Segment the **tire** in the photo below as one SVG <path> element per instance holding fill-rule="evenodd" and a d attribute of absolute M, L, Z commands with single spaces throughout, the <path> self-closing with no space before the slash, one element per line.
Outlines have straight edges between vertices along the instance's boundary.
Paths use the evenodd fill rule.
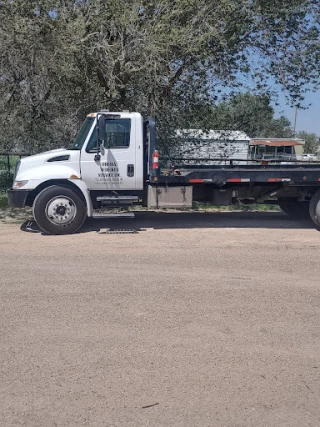
<path fill-rule="evenodd" d="M 312 220 L 316 226 L 317 229 L 320 230 L 320 190 L 318 190 L 313 196 L 310 203 L 309 209 L 309 213 Z"/>
<path fill-rule="evenodd" d="M 285 199 L 283 199 L 278 201 L 278 203 L 280 207 L 287 215 L 293 219 L 305 220 L 310 218 L 309 209 L 309 202 L 299 202 L 295 200 Z"/>
<path fill-rule="evenodd" d="M 48 234 L 58 235 L 71 234 L 77 231 L 83 224 L 87 215 L 87 210 L 84 201 L 72 189 L 61 186 L 51 186 L 40 192 L 36 198 L 33 205 L 33 212 L 35 220 L 41 230 Z"/>

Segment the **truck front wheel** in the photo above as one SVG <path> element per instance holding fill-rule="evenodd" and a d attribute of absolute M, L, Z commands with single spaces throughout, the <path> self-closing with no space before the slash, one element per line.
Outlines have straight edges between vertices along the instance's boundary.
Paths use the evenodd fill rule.
<path fill-rule="evenodd" d="M 318 190 L 313 196 L 311 200 L 309 210 L 311 219 L 315 224 L 317 227 L 317 229 L 320 229 L 320 190 Z"/>
<path fill-rule="evenodd" d="M 294 219 L 309 219 L 309 203 L 307 202 L 299 202 L 295 200 L 292 200 L 280 199 L 278 203 L 281 209 L 289 216 Z"/>
<path fill-rule="evenodd" d="M 44 233 L 58 235 L 75 233 L 83 224 L 87 215 L 87 210 L 84 201 L 70 188 L 59 186 L 50 186 L 39 193 L 34 202 L 33 207 L 33 212 L 35 220 L 38 225 Z"/>

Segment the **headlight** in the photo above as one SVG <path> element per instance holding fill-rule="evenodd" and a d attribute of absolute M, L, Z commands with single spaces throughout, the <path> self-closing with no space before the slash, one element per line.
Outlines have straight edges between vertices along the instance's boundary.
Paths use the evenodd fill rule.
<path fill-rule="evenodd" d="M 13 188 L 14 189 L 18 189 L 22 187 L 28 183 L 28 180 L 24 180 L 20 181 L 14 181 Z"/>

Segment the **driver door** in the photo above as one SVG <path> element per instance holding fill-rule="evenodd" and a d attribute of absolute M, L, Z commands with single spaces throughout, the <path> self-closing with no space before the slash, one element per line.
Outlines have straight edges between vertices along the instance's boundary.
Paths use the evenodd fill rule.
<path fill-rule="evenodd" d="M 94 125 L 90 136 L 87 142 L 82 149 L 81 156 L 81 176 L 87 187 L 90 191 L 99 190 L 131 190 L 136 189 L 136 152 L 135 129 L 135 121 L 128 115 L 123 114 L 118 118 L 109 120 L 107 119 L 105 123 L 106 129 L 106 134 L 104 148 L 104 152 L 100 153 L 100 159 L 97 159 L 97 137 L 96 126 Z"/>

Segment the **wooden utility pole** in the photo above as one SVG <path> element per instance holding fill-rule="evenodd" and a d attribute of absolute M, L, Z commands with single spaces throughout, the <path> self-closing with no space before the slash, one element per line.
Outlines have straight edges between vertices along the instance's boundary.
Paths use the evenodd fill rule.
<path fill-rule="evenodd" d="M 295 112 L 294 126 L 293 133 L 294 131 L 294 136 L 296 136 L 296 131 L 297 119 L 298 111 L 298 107 L 296 107 Z"/>

